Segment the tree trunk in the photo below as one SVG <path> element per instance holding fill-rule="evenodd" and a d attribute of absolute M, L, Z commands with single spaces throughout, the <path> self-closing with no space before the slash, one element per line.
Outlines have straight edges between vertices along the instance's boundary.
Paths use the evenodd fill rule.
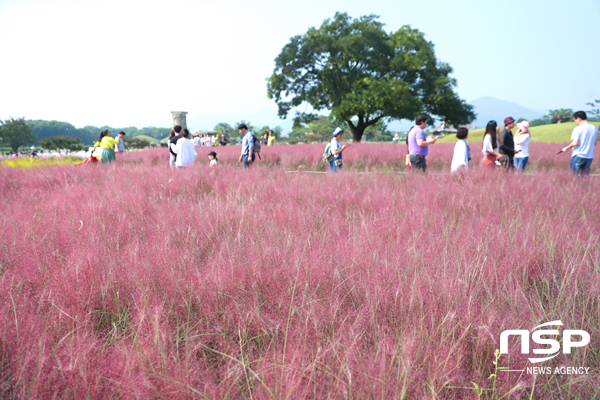
<path fill-rule="evenodd" d="M 365 128 L 369 125 L 365 124 L 363 117 L 359 116 L 358 123 L 355 125 L 352 121 L 348 120 L 347 122 L 349 126 L 349 130 L 352 135 L 353 141 L 356 142 L 360 142 L 362 138 Z"/>
<path fill-rule="evenodd" d="M 352 138 L 354 142 L 360 142 L 362 138 L 365 129 L 364 127 L 360 128 L 349 121 L 348 122 L 349 126 L 349 130 L 352 135 Z"/>

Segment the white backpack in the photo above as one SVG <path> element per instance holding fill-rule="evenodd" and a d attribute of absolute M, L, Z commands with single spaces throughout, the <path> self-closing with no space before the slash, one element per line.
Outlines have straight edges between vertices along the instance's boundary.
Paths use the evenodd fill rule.
<path fill-rule="evenodd" d="M 331 150 L 331 142 L 330 142 L 326 144 L 325 150 L 323 156 L 322 155 L 323 162 L 327 163 L 331 163 L 332 159 L 333 161 L 334 156 Z"/>

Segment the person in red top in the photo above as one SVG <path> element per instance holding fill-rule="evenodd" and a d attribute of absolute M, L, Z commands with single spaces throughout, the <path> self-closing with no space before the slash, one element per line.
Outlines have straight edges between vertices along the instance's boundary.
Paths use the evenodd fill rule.
<path fill-rule="evenodd" d="M 412 167 L 410 160 L 410 151 L 409 146 L 408 139 L 407 137 L 406 142 L 407 153 L 406 156 L 405 163 L 407 167 L 407 171 L 410 172 Z"/>

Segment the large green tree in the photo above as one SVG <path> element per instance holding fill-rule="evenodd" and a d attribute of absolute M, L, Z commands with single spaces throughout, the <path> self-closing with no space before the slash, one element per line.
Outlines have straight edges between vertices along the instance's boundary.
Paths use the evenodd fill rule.
<path fill-rule="evenodd" d="M 374 14 L 353 19 L 345 13 L 336 13 L 333 19 L 325 20 L 320 28 L 310 28 L 306 34 L 292 37 L 275 60 L 275 67 L 267 86 L 269 98 L 274 99 L 279 107 L 279 116 L 285 118 L 292 109 L 303 104 L 309 104 L 313 110 L 330 110 L 332 118 L 346 121 L 355 141 L 360 141 L 366 128 L 385 118 L 400 119 L 414 119 L 419 113 L 438 117 L 455 126 L 468 123 L 475 118 L 472 107 L 458 97 L 454 90 L 456 82 L 450 75 L 452 68 L 436 59 L 433 44 L 426 40 L 423 33 L 406 25 L 395 32 L 387 33 Z M 297 112 L 295 119 L 306 123 L 313 115 Z"/>
<path fill-rule="evenodd" d="M 27 124 L 24 118 L 15 119 L 11 117 L 11 118 L 5 121 L 0 121 L 0 136 L 2 139 L 2 144 L 7 145 L 11 148 L 13 152 L 18 152 L 19 147 L 23 145 L 33 145 L 36 141 L 36 136 L 32 133 L 32 129 Z"/>
<path fill-rule="evenodd" d="M 558 123 L 567 122 L 571 121 L 573 117 L 573 113 L 574 113 L 572 109 L 568 108 L 569 109 L 564 109 L 550 110 L 548 115 L 544 117 L 550 119 L 551 123 L 553 124 Z"/>

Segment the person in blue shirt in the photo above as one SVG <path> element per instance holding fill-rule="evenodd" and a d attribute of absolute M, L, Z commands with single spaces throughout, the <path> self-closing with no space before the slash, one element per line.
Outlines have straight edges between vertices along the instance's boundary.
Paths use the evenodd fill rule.
<path fill-rule="evenodd" d="M 253 135 L 245 124 L 240 124 L 237 129 L 242 137 L 242 149 L 241 154 L 239 158 L 239 162 L 243 162 L 244 168 L 247 168 L 251 166 L 255 159 Z"/>
<path fill-rule="evenodd" d="M 598 129 L 593 125 L 588 123 L 585 111 L 576 111 L 573 116 L 573 120 L 577 126 L 573 129 L 571 137 L 572 142 L 567 146 L 561 149 L 557 154 L 560 154 L 572 149 L 572 156 L 570 164 L 570 170 L 574 175 L 583 176 L 590 174 L 591 165 L 594 157 L 594 148 L 597 142 L 598 136 Z"/>

